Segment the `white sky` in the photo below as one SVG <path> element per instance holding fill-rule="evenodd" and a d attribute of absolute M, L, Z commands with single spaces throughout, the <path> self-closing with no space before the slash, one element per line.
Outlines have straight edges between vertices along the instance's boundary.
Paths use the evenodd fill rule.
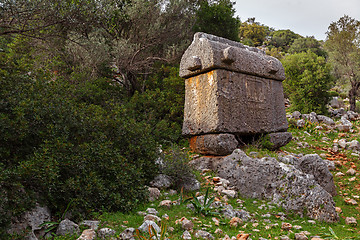
<path fill-rule="evenodd" d="M 257 22 L 275 28 L 276 30 L 285 29 L 289 29 L 303 36 L 315 36 L 316 39 L 321 40 L 325 40 L 326 36 L 326 32 L 331 22 L 335 22 L 345 15 L 345 14 L 360 21 L 360 0 L 232 0 L 236 2 L 234 8 L 236 9 L 236 13 L 240 18 L 242 22 L 247 20 L 250 17 L 255 17 Z"/>

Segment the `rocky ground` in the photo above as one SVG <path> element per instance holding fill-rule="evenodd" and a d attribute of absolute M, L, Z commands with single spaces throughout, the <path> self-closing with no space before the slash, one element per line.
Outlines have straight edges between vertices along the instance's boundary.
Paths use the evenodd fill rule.
<path fill-rule="evenodd" d="M 285 199 L 281 204 L 265 196 L 254 198 L 244 198 L 244 192 L 233 186 L 229 180 L 218 176 L 215 172 L 203 167 L 196 174 L 199 181 L 191 184 L 192 192 L 176 191 L 168 187 L 172 185 L 167 178 L 162 178 L 162 183 L 153 183 L 153 187 L 149 188 L 151 201 L 128 214 L 118 213 L 106 213 L 95 215 L 93 221 L 87 221 L 76 224 L 68 220 L 63 221 L 57 228 L 55 239 L 151 239 L 148 233 L 158 232 L 159 239 L 267 239 L 295 239 L 299 240 L 312 239 L 360 239 L 360 230 L 356 223 L 360 220 L 360 186 L 359 175 L 360 163 L 359 159 L 360 151 L 359 135 L 360 131 L 359 116 L 355 113 L 339 109 L 333 112 L 332 118 L 314 114 L 302 114 L 298 112 L 287 115 L 290 125 L 289 130 L 293 135 L 293 140 L 286 146 L 277 151 L 270 151 L 260 148 L 261 143 L 247 146 L 240 150 L 249 161 L 276 161 L 282 166 L 289 166 L 295 164 L 288 161 L 305 161 L 310 154 L 320 161 L 324 163 L 333 175 L 335 186 L 322 187 L 334 197 L 318 208 L 325 208 L 332 199 L 337 216 L 324 223 L 327 218 L 317 218 L 316 214 L 309 214 L 308 209 L 302 209 L 303 213 L 296 210 L 286 209 L 287 202 L 296 201 L 295 197 Z M 287 189 L 278 189 L 279 194 Z M 200 156 L 193 155 L 192 158 L 196 159 Z"/>

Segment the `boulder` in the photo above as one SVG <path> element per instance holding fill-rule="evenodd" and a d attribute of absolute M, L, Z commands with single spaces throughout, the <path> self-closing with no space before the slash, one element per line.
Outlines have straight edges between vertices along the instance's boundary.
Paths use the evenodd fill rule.
<path fill-rule="evenodd" d="M 156 176 L 153 181 L 150 182 L 150 186 L 153 187 L 160 189 L 164 189 L 169 188 L 172 184 L 173 181 L 172 180 L 168 175 L 162 174 L 160 174 Z"/>
<path fill-rule="evenodd" d="M 97 230 L 100 223 L 100 221 L 92 220 L 85 220 L 83 221 L 78 225 L 82 226 L 86 226 L 94 230 Z"/>
<path fill-rule="evenodd" d="M 233 134 L 207 134 L 205 135 L 195 136 L 190 139 L 190 147 L 193 152 L 195 152 L 206 155 L 218 155 L 223 156 L 231 154 L 233 150 L 235 150 L 238 145 L 238 142 Z"/>
<path fill-rule="evenodd" d="M 83 231 L 79 238 L 76 239 L 78 240 L 95 240 L 96 238 L 96 231 L 95 233 L 94 229 L 87 229 Z"/>
<path fill-rule="evenodd" d="M 160 227 L 154 222 L 152 221 L 147 220 L 145 221 L 144 221 L 142 225 L 137 229 L 142 232 L 147 232 L 149 231 L 149 227 L 152 226 L 156 232 L 156 233 L 160 233 L 161 231 Z"/>
<path fill-rule="evenodd" d="M 268 146 L 267 146 L 270 150 L 274 150 L 286 145 L 287 144 L 291 141 L 292 137 L 292 134 L 289 132 L 278 132 L 276 133 L 272 133 L 268 134 L 269 138 L 270 145 Z"/>
<path fill-rule="evenodd" d="M 98 231 L 98 235 L 100 239 L 108 239 L 110 237 L 115 235 L 116 233 L 116 231 L 112 229 L 108 228 L 102 228 Z"/>
<path fill-rule="evenodd" d="M 292 114 L 292 117 L 297 120 L 300 119 L 301 115 L 302 114 L 298 111 L 294 111 Z"/>
<path fill-rule="evenodd" d="M 340 120 L 341 124 L 347 126 L 349 126 L 351 129 L 353 125 L 352 124 L 352 123 L 343 116 L 342 116 Z"/>
<path fill-rule="evenodd" d="M 160 197 L 161 194 L 159 189 L 158 188 L 154 188 L 150 187 L 148 188 L 149 194 L 149 201 L 152 202 L 156 200 Z"/>
<path fill-rule="evenodd" d="M 136 233 L 136 232 L 135 228 L 128 228 L 126 229 L 119 235 L 120 239 L 125 240 L 135 240 L 134 236 Z"/>
<path fill-rule="evenodd" d="M 30 236 L 41 237 L 45 234 L 45 233 L 39 225 L 43 224 L 44 222 L 48 222 L 51 220 L 51 216 L 50 209 L 47 207 L 42 207 L 38 205 L 36 207 L 31 210 L 27 212 L 26 212 L 19 217 L 12 219 L 12 222 L 9 230 L 8 231 L 9 234 L 19 234 L 23 233 L 26 229 L 31 229 L 31 233 L 28 238 L 34 238 Z"/>
<path fill-rule="evenodd" d="M 56 232 L 56 235 L 61 235 L 61 236 L 77 234 L 78 235 L 80 234 L 80 230 L 78 225 L 70 220 L 68 219 L 66 219 L 60 222 Z"/>
<path fill-rule="evenodd" d="M 360 145 L 359 141 L 355 140 L 354 140 L 348 143 L 348 145 L 349 149 L 353 151 L 359 151 L 360 149 Z"/>
<path fill-rule="evenodd" d="M 311 112 L 309 115 L 309 121 L 312 123 L 319 123 L 318 119 L 317 118 L 317 114 L 315 112 Z"/>
<path fill-rule="evenodd" d="M 344 103 L 343 101 L 338 99 L 338 97 L 333 97 L 333 99 L 329 102 L 331 103 L 329 103 L 331 107 L 337 109 L 343 107 L 344 107 Z"/>
<path fill-rule="evenodd" d="M 325 124 L 329 126 L 334 126 L 335 124 L 335 123 L 332 118 L 322 115 L 317 115 L 317 117 L 319 121 L 320 122 Z"/>
<path fill-rule="evenodd" d="M 326 164 L 315 156 L 304 156 L 296 165 L 309 173 L 304 172 L 292 165 L 287 165 L 278 161 L 274 158 L 253 159 L 249 157 L 240 149 L 236 149 L 231 155 L 224 157 L 222 161 L 215 162 L 218 176 L 228 179 L 242 197 L 253 198 L 268 199 L 290 211 L 293 211 L 302 216 L 305 211 L 307 216 L 314 219 L 330 222 L 334 222 L 338 220 L 338 215 L 335 209 L 335 204 L 330 193 L 335 194 L 330 184 L 326 183 L 325 179 L 331 180 L 332 175 L 328 175 L 328 170 Z M 318 165 L 309 163 L 309 167 L 304 166 L 310 159 L 315 160 Z M 322 175 L 315 177 L 312 173 L 316 174 L 321 173 Z M 327 191 L 322 187 L 327 187 Z M 316 179 L 320 181 L 319 185 Z"/>
<path fill-rule="evenodd" d="M 333 176 L 329 170 L 328 167 L 327 163 L 317 154 L 309 154 L 302 157 L 296 162 L 295 163 L 295 167 L 302 171 L 304 173 L 313 175 L 317 183 L 332 196 L 336 196 L 336 188 L 333 180 Z"/>
<path fill-rule="evenodd" d="M 304 119 L 301 119 L 296 122 L 296 126 L 299 128 L 303 128 L 305 126 L 305 122 L 306 123 Z"/>

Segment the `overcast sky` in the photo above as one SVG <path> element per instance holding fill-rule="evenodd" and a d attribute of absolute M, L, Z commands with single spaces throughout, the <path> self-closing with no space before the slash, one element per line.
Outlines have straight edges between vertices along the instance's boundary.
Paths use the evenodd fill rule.
<path fill-rule="evenodd" d="M 257 22 L 275 28 L 276 30 L 285 29 L 289 29 L 303 36 L 315 36 L 316 39 L 325 41 L 327 29 L 331 22 L 334 22 L 340 19 L 345 14 L 360 21 L 360 0 L 235 0 L 236 4 L 235 3 L 236 14 L 240 17 L 241 21 L 245 21 L 250 17 L 255 17 Z"/>

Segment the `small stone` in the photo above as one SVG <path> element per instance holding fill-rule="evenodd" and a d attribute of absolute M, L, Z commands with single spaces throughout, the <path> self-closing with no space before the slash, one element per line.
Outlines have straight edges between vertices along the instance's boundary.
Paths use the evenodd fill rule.
<path fill-rule="evenodd" d="M 352 205 L 357 205 L 358 204 L 354 199 L 347 198 L 346 197 L 345 202 Z"/>
<path fill-rule="evenodd" d="M 165 214 L 161 217 L 164 219 L 169 220 L 170 218 L 168 214 Z"/>
<path fill-rule="evenodd" d="M 152 226 L 156 232 L 156 233 L 160 233 L 161 231 L 160 227 L 155 223 L 155 222 L 147 220 L 137 229 L 142 232 L 147 232 L 149 231 L 149 227 Z"/>
<path fill-rule="evenodd" d="M 297 230 L 303 229 L 302 228 L 302 226 L 296 225 L 294 225 L 293 228 Z"/>
<path fill-rule="evenodd" d="M 61 221 L 57 229 L 56 234 L 57 235 L 66 236 L 64 235 L 70 234 L 68 235 L 76 234 L 80 234 L 80 230 L 78 225 L 68 219 L 64 219 L 66 220 Z"/>
<path fill-rule="evenodd" d="M 265 214 L 261 216 L 264 218 L 270 218 L 271 216 L 271 214 L 267 213 L 269 214 Z"/>
<path fill-rule="evenodd" d="M 154 215 L 157 215 L 158 213 L 158 211 L 154 208 L 147 208 L 146 211 L 146 213 Z"/>
<path fill-rule="evenodd" d="M 119 235 L 120 239 L 125 240 L 135 240 L 134 236 L 136 232 L 135 228 L 128 228 L 126 229 Z"/>
<path fill-rule="evenodd" d="M 188 231 L 193 229 L 194 225 L 191 221 L 185 218 L 185 219 L 182 220 L 182 227 L 184 230 L 188 230 Z"/>
<path fill-rule="evenodd" d="M 351 168 L 345 173 L 348 175 L 354 176 L 357 172 L 355 172 L 357 171 L 352 168 Z"/>
<path fill-rule="evenodd" d="M 94 240 L 96 237 L 96 232 L 92 229 L 87 229 L 83 231 L 79 238 L 76 239 L 78 240 Z"/>
<path fill-rule="evenodd" d="M 212 220 L 216 226 L 219 226 L 220 224 L 220 222 L 218 218 L 213 217 Z"/>
<path fill-rule="evenodd" d="M 340 139 L 338 142 L 338 144 L 340 147 L 345 149 L 347 145 L 346 139 Z"/>
<path fill-rule="evenodd" d="M 224 234 L 222 230 L 219 228 L 217 229 L 216 229 L 214 233 L 217 235 L 223 235 Z"/>
<path fill-rule="evenodd" d="M 234 217 L 229 221 L 230 227 L 236 227 L 243 224 L 243 221 L 238 217 Z"/>
<path fill-rule="evenodd" d="M 164 200 L 160 202 L 159 206 L 161 207 L 165 207 L 170 208 L 172 205 L 172 201 L 170 200 Z"/>
<path fill-rule="evenodd" d="M 295 119 L 300 119 L 301 115 L 302 114 L 298 111 L 295 111 L 292 113 L 292 117 Z"/>
<path fill-rule="evenodd" d="M 228 235 L 224 235 L 226 236 L 221 240 L 231 240 L 231 239 Z"/>
<path fill-rule="evenodd" d="M 341 177 L 345 175 L 344 173 L 340 172 L 339 172 L 334 175 L 337 177 Z"/>
<path fill-rule="evenodd" d="M 296 126 L 299 128 L 303 128 L 305 126 L 305 122 L 306 123 L 304 119 L 301 119 L 296 122 Z"/>
<path fill-rule="evenodd" d="M 292 225 L 290 223 L 282 222 L 281 229 L 289 231 L 290 229 L 291 231 Z"/>
<path fill-rule="evenodd" d="M 312 224 L 316 224 L 316 221 L 312 220 L 308 220 L 308 222 Z"/>
<path fill-rule="evenodd" d="M 237 196 L 237 192 L 234 190 L 223 190 L 221 193 L 231 198 L 235 198 Z"/>
<path fill-rule="evenodd" d="M 243 234 L 238 234 L 236 238 L 238 240 L 247 240 L 248 239 L 250 235 L 249 234 L 241 233 Z"/>
<path fill-rule="evenodd" d="M 215 239 L 209 232 L 201 230 L 200 230 L 196 232 L 195 236 L 196 238 L 209 239 Z"/>
<path fill-rule="evenodd" d="M 295 233 L 295 240 L 308 240 L 308 237 L 303 233 Z"/>
<path fill-rule="evenodd" d="M 341 213 L 342 213 L 342 209 L 339 207 L 335 207 L 336 212 Z"/>
<path fill-rule="evenodd" d="M 160 193 L 161 194 L 159 189 L 158 188 L 154 188 L 150 187 L 148 188 L 149 194 L 149 201 L 152 202 L 156 200 L 160 197 Z"/>
<path fill-rule="evenodd" d="M 348 179 L 350 180 L 348 181 L 352 182 L 356 180 L 356 177 L 353 177 Z"/>
<path fill-rule="evenodd" d="M 349 225 L 356 226 L 357 224 L 357 220 L 353 217 L 346 217 L 345 222 L 348 226 Z"/>
<path fill-rule="evenodd" d="M 182 239 L 187 239 L 188 240 L 192 239 L 191 236 L 190 232 L 186 230 L 183 232 Z"/>
<path fill-rule="evenodd" d="M 159 223 L 161 220 L 161 218 L 155 215 L 149 214 L 144 217 L 144 221 L 148 220 L 153 221 Z"/>
<path fill-rule="evenodd" d="M 282 236 L 281 235 L 280 240 L 289 240 L 291 239 L 287 236 Z"/>
<path fill-rule="evenodd" d="M 102 229 L 98 230 L 98 237 L 101 239 L 105 239 L 110 237 L 116 234 L 116 231 L 112 229 L 108 228 L 100 228 Z"/>

